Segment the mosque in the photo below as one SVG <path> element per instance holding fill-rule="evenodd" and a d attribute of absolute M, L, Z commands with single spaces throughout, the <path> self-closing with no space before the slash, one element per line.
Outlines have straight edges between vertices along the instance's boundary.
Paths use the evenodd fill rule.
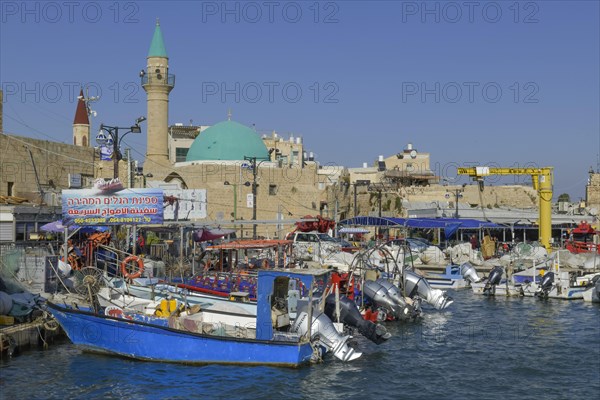
<path fill-rule="evenodd" d="M 141 84 L 147 95 L 147 146 L 141 185 L 152 187 L 162 187 L 167 190 L 196 190 L 194 199 L 177 196 L 183 202 L 180 206 L 202 211 L 196 215 L 212 221 L 252 220 L 275 221 L 320 214 L 327 205 L 326 196 L 326 186 L 335 183 L 339 178 L 343 168 L 320 168 L 316 162 L 304 154 L 303 144 L 300 138 L 281 139 L 276 133 L 263 138 L 253 129 L 233 120 L 230 112 L 226 120 L 207 127 L 184 126 L 180 124 L 168 126 L 169 95 L 175 86 L 175 75 L 171 72 L 165 44 L 160 26 L 157 21 L 148 53 L 146 68 L 140 72 Z M 259 236 L 280 237 L 286 232 L 273 232 L 274 223 L 257 226 Z M 289 230 L 290 226 L 284 227 L 280 226 L 277 230 Z M 243 227 L 250 230 L 253 225 L 247 224 Z"/>

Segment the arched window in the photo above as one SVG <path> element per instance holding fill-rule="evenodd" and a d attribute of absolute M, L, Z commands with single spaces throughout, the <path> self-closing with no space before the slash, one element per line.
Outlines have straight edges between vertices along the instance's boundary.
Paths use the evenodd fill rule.
<path fill-rule="evenodd" d="M 86 147 L 88 145 L 87 140 L 87 136 L 83 136 L 82 141 L 82 146 Z"/>
<path fill-rule="evenodd" d="M 73 139 L 73 143 L 76 147 L 77 143 L 77 140 L 75 136 Z"/>

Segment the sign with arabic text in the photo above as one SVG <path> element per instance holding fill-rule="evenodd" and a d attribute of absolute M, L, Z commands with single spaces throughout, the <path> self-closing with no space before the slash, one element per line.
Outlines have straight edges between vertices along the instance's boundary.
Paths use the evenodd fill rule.
<path fill-rule="evenodd" d="M 109 188 L 93 189 L 69 190 L 62 190 L 62 202 L 63 224 L 67 225 L 74 224 L 82 226 L 89 225 L 145 224 L 161 224 L 163 220 L 163 189 L 157 188 L 122 189 L 113 190 Z"/>

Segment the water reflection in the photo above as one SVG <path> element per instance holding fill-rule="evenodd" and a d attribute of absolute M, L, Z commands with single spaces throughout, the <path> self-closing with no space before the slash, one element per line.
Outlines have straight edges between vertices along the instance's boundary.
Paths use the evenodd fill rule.
<path fill-rule="evenodd" d="M 324 363 L 297 369 L 224 366 L 193 366 L 135 361 L 81 352 L 69 343 L 54 345 L 47 351 L 31 351 L 6 362 L 0 362 L 0 392 L 3 398 L 118 398 L 137 399 L 166 398 L 305 399 L 406 398 L 415 399 L 448 398 L 472 399 L 537 398 L 553 399 L 568 398 L 595 398 L 600 390 L 600 307 L 584 303 L 554 300 L 542 301 L 532 298 L 484 298 L 467 291 L 456 291 L 450 295 L 456 300 L 449 310 L 440 311 L 428 310 L 423 318 L 413 323 L 387 323 L 386 328 L 394 336 L 380 347 L 362 338 L 355 338 L 363 356 L 351 363 L 344 363 L 328 356 Z M 548 382 L 560 383 L 548 391 Z"/>

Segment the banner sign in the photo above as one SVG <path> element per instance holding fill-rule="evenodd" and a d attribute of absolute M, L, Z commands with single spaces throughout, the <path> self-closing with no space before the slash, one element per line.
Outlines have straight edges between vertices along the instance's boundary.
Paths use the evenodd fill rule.
<path fill-rule="evenodd" d="M 157 188 L 121 189 L 116 191 L 93 188 L 94 189 L 68 190 L 62 190 L 62 202 L 63 224 L 67 225 L 74 224 L 82 226 L 89 225 L 145 224 L 161 224 L 163 220 L 163 189 Z"/>
<path fill-rule="evenodd" d="M 206 189 L 164 189 L 164 196 L 173 196 L 178 200 L 172 203 L 174 204 L 166 204 L 164 208 L 164 220 L 186 220 L 205 219 L 207 216 L 206 200 L 207 196 Z"/>
<path fill-rule="evenodd" d="M 112 156 L 113 150 L 112 146 L 101 146 L 100 149 L 100 160 L 107 161 L 108 161 L 112 160 Z"/>

